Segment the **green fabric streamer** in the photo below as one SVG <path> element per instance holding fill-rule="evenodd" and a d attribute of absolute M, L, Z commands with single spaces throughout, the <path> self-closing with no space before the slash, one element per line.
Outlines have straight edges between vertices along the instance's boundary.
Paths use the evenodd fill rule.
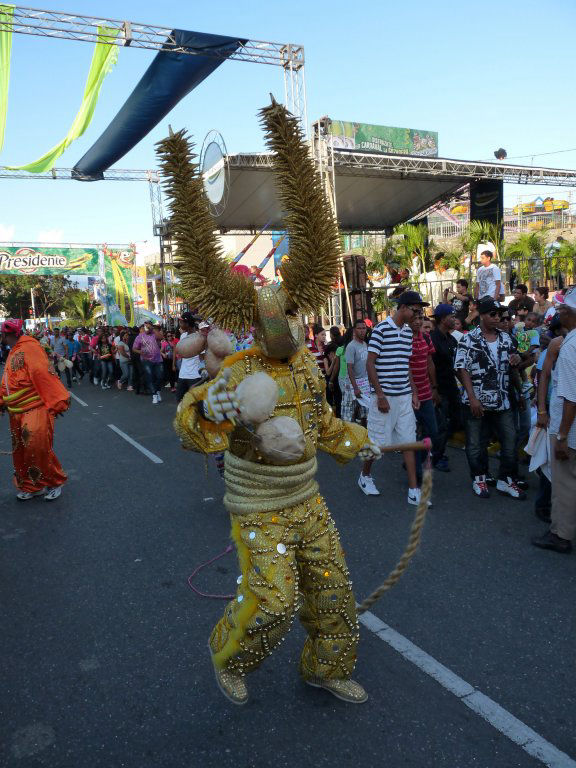
<path fill-rule="evenodd" d="M 0 151 L 3 147 L 7 114 L 9 84 L 12 40 L 12 23 L 14 10 L 14 6 L 0 5 Z"/>
<path fill-rule="evenodd" d="M 112 69 L 118 58 L 118 46 L 104 42 L 111 37 L 115 37 L 119 30 L 98 27 L 98 40 L 96 44 L 81 105 L 75 118 L 65 138 L 58 144 L 34 162 L 20 166 L 9 166 L 9 170 L 23 170 L 33 173 L 40 173 L 50 170 L 58 159 L 75 139 L 83 134 L 91 122 L 104 78 Z"/>

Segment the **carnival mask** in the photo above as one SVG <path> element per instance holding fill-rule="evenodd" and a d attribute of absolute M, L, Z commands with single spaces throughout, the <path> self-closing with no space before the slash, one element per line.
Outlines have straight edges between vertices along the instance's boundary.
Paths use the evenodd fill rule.
<path fill-rule="evenodd" d="M 258 292 L 257 303 L 257 317 L 255 329 L 256 341 L 266 356 L 277 359 L 290 358 L 303 345 L 305 340 L 303 324 L 296 307 L 281 284 L 262 287 Z"/>

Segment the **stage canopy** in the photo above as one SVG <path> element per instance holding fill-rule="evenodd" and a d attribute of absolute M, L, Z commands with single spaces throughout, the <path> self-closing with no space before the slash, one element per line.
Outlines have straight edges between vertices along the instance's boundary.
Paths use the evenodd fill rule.
<path fill-rule="evenodd" d="M 341 150 L 335 152 L 336 201 L 339 227 L 346 231 L 382 231 L 408 220 L 467 184 L 475 181 L 490 179 L 523 184 L 541 184 L 576 187 L 576 171 L 453 160 L 445 158 L 426 158 L 391 155 L 375 155 Z M 230 175 L 230 189 L 226 209 L 215 219 L 221 231 L 237 231 L 258 230 L 268 225 L 267 229 L 282 229 L 282 215 L 275 191 L 270 154 L 240 154 L 228 156 Z"/>

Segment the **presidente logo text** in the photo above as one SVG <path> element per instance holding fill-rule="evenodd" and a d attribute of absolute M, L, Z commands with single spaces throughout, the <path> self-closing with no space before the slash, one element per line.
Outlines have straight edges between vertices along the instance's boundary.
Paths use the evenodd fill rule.
<path fill-rule="evenodd" d="M 68 264 L 66 256 L 55 254 L 47 254 L 28 248 L 21 248 L 13 253 L 6 251 L 0 251 L 0 271 L 15 271 L 25 274 L 33 274 L 40 269 L 66 268 Z"/>

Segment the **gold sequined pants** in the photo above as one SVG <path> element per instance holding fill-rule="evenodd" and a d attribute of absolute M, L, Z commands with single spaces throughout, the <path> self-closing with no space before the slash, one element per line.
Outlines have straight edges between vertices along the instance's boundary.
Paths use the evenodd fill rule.
<path fill-rule="evenodd" d="M 306 502 L 274 512 L 232 515 L 232 536 L 236 543 L 241 570 L 236 597 L 227 607 L 222 618 L 213 630 L 210 641 L 214 664 L 219 668 L 244 673 L 258 666 L 286 636 L 294 616 L 299 591 L 303 596 L 303 606 L 300 611 L 300 619 L 308 633 L 300 661 L 300 673 L 305 678 L 346 679 L 351 676 L 355 663 L 358 638 L 358 627 L 354 596 L 337 530 L 322 496 L 316 496 Z"/>

